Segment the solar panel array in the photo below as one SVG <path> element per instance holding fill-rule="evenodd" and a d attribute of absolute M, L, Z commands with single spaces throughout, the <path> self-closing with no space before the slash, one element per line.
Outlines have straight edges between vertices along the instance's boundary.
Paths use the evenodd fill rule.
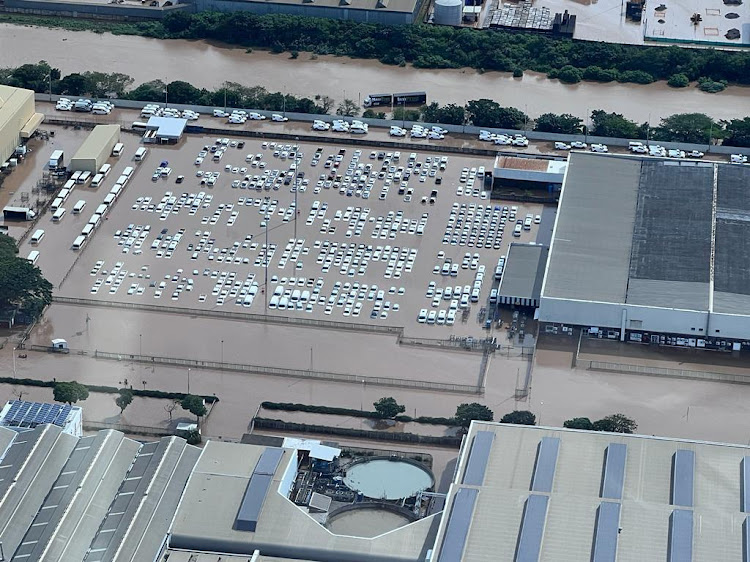
<path fill-rule="evenodd" d="M 437 562 L 461 562 L 476 502 L 479 492 L 476 488 L 465 488 L 461 487 L 455 494 Z"/>
<path fill-rule="evenodd" d="M 679 449 L 674 453 L 672 473 L 672 492 L 671 503 L 678 506 L 693 507 L 694 464 L 695 462 L 695 455 L 694 451 L 686 449 Z"/>
<path fill-rule="evenodd" d="M 255 532 L 260 516 L 264 501 L 276 470 L 283 455 L 283 449 L 266 447 L 256 465 L 247 487 L 235 521 L 234 529 L 241 531 Z"/>
<path fill-rule="evenodd" d="M 494 439 L 495 433 L 491 431 L 478 431 L 473 439 L 466 468 L 463 477 L 463 483 L 468 485 L 481 486 L 483 483 L 490 452 Z"/>
<path fill-rule="evenodd" d="M 543 437 L 539 443 L 537 457 L 532 478 L 531 490 L 538 492 L 551 492 L 560 443 L 560 439 L 552 437 Z"/>
<path fill-rule="evenodd" d="M 65 404 L 52 404 L 14 400 L 10 402 L 10 407 L 2 421 L 3 425 L 8 427 L 33 428 L 43 424 L 53 424 L 63 427 L 72 409 L 71 405 Z"/>

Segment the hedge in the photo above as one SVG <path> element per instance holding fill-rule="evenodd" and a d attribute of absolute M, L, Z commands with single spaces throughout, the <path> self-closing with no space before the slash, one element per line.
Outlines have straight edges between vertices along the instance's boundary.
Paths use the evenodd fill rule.
<path fill-rule="evenodd" d="M 366 411 L 355 409 L 324 406 L 311 405 L 295 403 L 278 403 L 265 401 L 261 403 L 262 408 L 269 410 L 292 411 L 298 411 L 312 413 L 338 415 L 374 419 L 384 419 L 377 411 Z M 454 426 L 458 424 L 454 418 L 436 417 L 423 416 L 415 417 L 404 415 L 399 415 L 394 418 L 397 422 L 407 423 L 411 422 L 425 424 Z"/>
<path fill-rule="evenodd" d="M 154 390 L 145 390 L 130 388 L 134 396 L 149 398 L 153 398 L 177 400 L 181 400 L 187 395 L 184 393 L 179 393 Z M 0 383 L 27 386 L 54 388 L 57 383 L 63 381 L 46 381 L 34 379 L 22 379 L 10 377 L 0 377 Z M 91 392 L 117 394 L 121 391 L 119 388 L 109 386 L 91 385 L 83 385 Z M 218 397 L 212 395 L 201 397 L 209 404 L 219 401 Z"/>

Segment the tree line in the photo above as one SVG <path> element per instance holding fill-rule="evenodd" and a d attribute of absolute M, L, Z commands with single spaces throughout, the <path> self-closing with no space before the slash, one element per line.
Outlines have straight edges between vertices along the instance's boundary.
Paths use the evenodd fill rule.
<path fill-rule="evenodd" d="M 480 127 L 526 130 L 565 134 L 588 134 L 596 136 L 703 144 L 720 140 L 726 146 L 750 147 L 750 117 L 727 120 L 715 120 L 702 113 L 676 114 L 665 118 L 657 125 L 636 122 L 619 113 L 594 109 L 587 121 L 570 114 L 545 113 L 533 119 L 518 108 L 504 107 L 493 99 L 469 100 L 465 106 L 454 104 L 441 105 L 436 102 L 417 108 L 395 107 L 391 119 L 458 125 L 470 124 Z M 48 63 L 41 61 L 36 64 L 27 64 L 14 68 L 0 69 L 0 84 L 46 92 L 64 95 L 127 99 L 154 102 L 168 101 L 177 104 L 236 107 L 317 114 L 327 114 L 334 110 L 335 102 L 327 96 L 299 97 L 278 92 L 269 92 L 261 86 L 245 86 L 230 81 L 215 90 L 199 89 L 184 81 L 174 81 L 167 84 L 160 80 L 150 81 L 133 88 L 133 79 L 126 74 L 95 72 L 73 73 L 63 77 L 58 69 L 50 67 Z M 360 116 L 360 109 L 355 101 L 346 99 L 335 108 L 335 114 L 353 117 Z M 362 117 L 387 118 L 385 111 L 368 109 L 362 113 Z"/>
<path fill-rule="evenodd" d="M 520 77 L 527 70 L 543 73 L 565 82 L 590 81 L 644 83 L 665 80 L 675 87 L 682 87 L 694 81 L 705 91 L 716 91 L 728 83 L 750 84 L 750 51 L 736 52 L 712 49 L 614 44 L 584 41 L 494 30 L 457 29 L 449 26 L 415 25 L 394 26 L 279 14 L 258 15 L 247 12 L 201 12 L 173 11 L 160 21 L 138 22 L 111 22 L 12 16 L 4 16 L 6 20 L 79 30 L 89 29 L 157 38 L 210 39 L 244 47 L 268 49 L 277 53 L 289 51 L 295 59 L 299 51 L 376 60 L 386 64 L 427 68 L 453 68 L 468 67 L 484 71 L 505 71 Z"/>
<path fill-rule="evenodd" d="M 22 313 L 33 319 L 37 318 L 52 299 L 52 284 L 44 278 L 39 268 L 24 258 L 19 256 L 17 244 L 13 238 L 4 234 L 0 234 L 0 312 L 6 312 L 13 311 Z"/>

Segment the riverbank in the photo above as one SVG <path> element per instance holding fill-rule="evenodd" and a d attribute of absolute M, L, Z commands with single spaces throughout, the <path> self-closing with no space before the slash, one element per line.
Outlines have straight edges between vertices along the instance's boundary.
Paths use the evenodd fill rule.
<path fill-rule="evenodd" d="M 45 60 L 65 74 L 74 72 L 97 71 L 121 72 L 134 78 L 136 84 L 155 79 L 169 81 L 184 80 L 200 88 L 215 88 L 228 81 L 284 92 L 299 96 L 327 95 L 339 103 L 346 98 L 358 100 L 370 92 L 423 90 L 428 92 L 428 100 L 463 105 L 470 99 L 488 98 L 498 101 L 501 105 L 518 107 L 533 117 L 547 112 L 572 114 L 585 119 L 594 108 L 620 113 L 639 122 L 655 122 L 678 111 L 705 113 L 716 119 L 731 119 L 745 116 L 750 87 L 731 86 L 719 94 L 707 94 L 693 87 L 675 90 L 662 82 L 647 85 L 586 82 L 568 85 L 549 79 L 543 74 L 527 72 L 520 79 L 503 72 L 479 72 L 469 68 L 436 70 L 386 65 L 378 61 L 302 53 L 294 60 L 287 55 L 255 50 L 248 54 L 245 49 L 201 40 L 193 41 L 178 39 L 163 40 L 137 36 L 35 27 L 33 33 L 18 25 L 0 24 L 0 67 L 6 67 Z"/>

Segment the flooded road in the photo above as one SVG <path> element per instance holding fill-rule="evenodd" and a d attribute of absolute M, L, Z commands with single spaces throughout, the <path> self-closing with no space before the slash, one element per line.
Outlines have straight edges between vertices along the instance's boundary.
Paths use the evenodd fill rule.
<path fill-rule="evenodd" d="M 377 61 L 321 56 L 313 61 L 307 52 L 294 61 L 286 54 L 275 55 L 259 51 L 247 54 L 244 49 L 212 44 L 204 41 L 165 40 L 40 28 L 29 34 L 28 27 L 0 25 L 0 66 L 5 67 L 46 60 L 64 73 L 94 71 L 122 72 L 134 77 L 136 84 L 155 79 L 170 81 L 185 80 L 198 87 L 215 88 L 225 81 L 237 82 L 248 86 L 259 85 L 273 91 L 283 91 L 300 96 L 328 95 L 338 101 L 346 97 L 356 100 L 371 92 L 426 90 L 431 101 L 464 105 L 469 99 L 492 98 L 504 106 L 514 106 L 526 111 L 533 117 L 546 112 L 571 113 L 583 118 L 594 109 L 615 111 L 640 122 L 658 119 L 678 112 L 704 112 L 718 119 L 742 117 L 750 113 L 750 88 L 732 87 L 719 94 L 706 94 L 694 88 L 675 91 L 661 83 L 648 85 L 583 83 L 575 85 L 565 85 L 530 72 L 516 80 L 508 74 L 491 72 L 481 74 L 471 69 L 430 70 L 382 65 Z"/>

